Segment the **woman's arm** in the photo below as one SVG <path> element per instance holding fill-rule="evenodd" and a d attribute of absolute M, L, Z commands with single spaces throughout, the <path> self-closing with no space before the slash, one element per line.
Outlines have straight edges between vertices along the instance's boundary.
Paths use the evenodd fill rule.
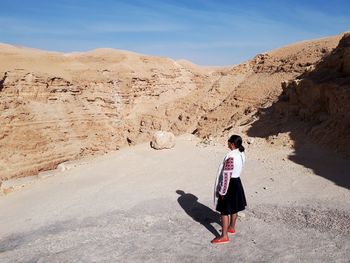
<path fill-rule="evenodd" d="M 222 177 L 222 180 L 220 184 L 219 194 L 222 196 L 226 195 L 229 185 L 230 179 L 232 175 L 234 167 L 234 161 L 233 157 L 229 157 L 231 158 L 226 159 L 224 165 Z"/>

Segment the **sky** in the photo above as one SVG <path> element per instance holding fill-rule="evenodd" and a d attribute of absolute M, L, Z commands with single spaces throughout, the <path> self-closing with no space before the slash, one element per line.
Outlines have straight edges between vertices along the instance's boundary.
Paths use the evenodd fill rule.
<path fill-rule="evenodd" d="M 350 0 L 342 0 L 211 0 L 110 0 L 0 0 L 0 42 L 10 44 L 61 52 L 85 51 L 105 47 L 132 51 L 144 54 L 169 57 L 175 60 L 186 59 L 200 65 L 219 66 L 238 64 L 259 54 L 294 42 L 339 34 L 350 30 Z"/>

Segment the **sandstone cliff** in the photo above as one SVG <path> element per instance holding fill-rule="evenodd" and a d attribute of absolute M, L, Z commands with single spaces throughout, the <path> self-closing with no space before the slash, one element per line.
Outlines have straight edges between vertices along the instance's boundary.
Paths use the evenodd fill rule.
<path fill-rule="evenodd" d="M 259 118 L 258 111 L 272 105 L 278 98 L 282 91 L 281 82 L 292 79 L 303 73 L 310 71 L 317 62 L 332 51 L 336 46 L 341 36 L 336 36 L 317 40 L 303 42 L 291 45 L 266 53 L 258 55 L 251 60 L 225 71 L 220 71 L 225 77 L 226 81 L 219 84 L 225 86 L 229 91 L 224 99 L 220 102 L 218 106 L 206 113 L 201 119 L 198 126 L 198 134 L 201 136 L 206 136 L 231 133 L 234 127 L 234 131 L 245 132 L 249 128 L 251 124 Z M 239 77 L 239 81 L 232 81 Z M 263 129 L 270 129 L 268 126 Z"/>
<path fill-rule="evenodd" d="M 322 58 L 334 56 L 334 49 L 339 42 L 340 36 L 317 40 L 302 42 L 259 55 L 243 64 L 229 68 L 203 68 L 184 61 L 174 61 L 169 59 L 142 55 L 130 52 L 107 49 L 100 49 L 84 53 L 63 54 L 16 47 L 8 45 L 0 45 L 0 125 L 0 181 L 10 178 L 35 174 L 39 171 L 55 168 L 59 163 L 86 155 L 99 154 L 118 149 L 123 146 L 149 140 L 154 130 L 168 130 L 177 134 L 188 132 L 204 137 L 215 136 L 226 136 L 234 131 L 245 132 L 255 123 L 262 119 L 261 110 L 270 108 L 279 100 L 282 92 L 281 82 L 310 72 L 309 78 L 313 78 L 314 67 Z M 345 102 L 339 92 L 331 98 Z M 274 124 L 263 126 L 266 131 L 273 131 Z M 328 67 L 333 67 L 338 61 L 338 56 L 335 62 L 328 62 Z M 298 102 L 296 107 L 304 107 Z M 341 68 L 347 70 L 347 64 Z"/>
<path fill-rule="evenodd" d="M 285 123 L 302 123 L 306 134 L 310 136 L 313 140 L 344 154 L 350 156 L 350 70 L 350 33 L 345 33 L 336 48 L 315 65 L 308 71 L 300 75 L 296 78 L 282 83 L 283 92 L 276 103 L 271 107 L 272 111 L 270 115 L 276 122 Z"/>
<path fill-rule="evenodd" d="M 171 120 L 172 116 L 179 121 L 196 123 L 196 115 L 181 115 L 182 108 L 193 107 L 185 104 L 175 108 L 165 106 L 173 103 L 208 84 L 210 80 L 206 70 L 189 68 L 166 58 L 160 58 L 140 55 L 129 52 L 101 49 L 81 54 L 62 54 L 15 47 L 2 44 L 0 55 L 1 62 L 0 69 L 0 110 L 0 145 L 1 149 L 0 164 L 0 178 L 3 179 L 34 174 L 41 170 L 52 169 L 62 162 L 83 156 L 115 150 L 124 145 L 140 142 L 148 139 L 152 131 L 160 129 L 183 131 L 182 127 Z"/>

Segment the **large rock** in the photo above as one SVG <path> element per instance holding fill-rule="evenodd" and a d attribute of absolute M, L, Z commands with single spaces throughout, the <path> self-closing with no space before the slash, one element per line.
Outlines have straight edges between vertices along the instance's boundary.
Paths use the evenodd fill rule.
<path fill-rule="evenodd" d="M 163 149 L 169 149 L 174 147 L 175 145 L 175 137 L 173 133 L 169 132 L 162 131 L 158 131 L 154 133 L 151 143 L 151 147 L 158 150 Z"/>

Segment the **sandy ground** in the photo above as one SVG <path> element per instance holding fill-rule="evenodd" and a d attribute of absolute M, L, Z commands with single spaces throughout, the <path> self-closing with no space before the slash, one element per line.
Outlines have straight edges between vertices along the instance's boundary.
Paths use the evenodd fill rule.
<path fill-rule="evenodd" d="M 249 206 L 237 223 L 237 234 L 232 236 L 230 244 L 215 246 L 209 242 L 220 229 L 218 214 L 213 211 L 212 191 L 217 167 L 227 150 L 224 146 L 206 146 L 198 143 L 197 139 L 188 135 L 177 138 L 175 149 L 159 151 L 153 150 L 146 144 L 128 148 L 91 160 L 87 163 L 39 181 L 18 191 L 0 197 L 0 262 L 286 262 L 350 262 L 350 193 L 349 189 L 319 175 L 309 168 L 291 161 L 293 150 L 286 148 L 273 148 L 264 142 L 255 140 L 247 149 L 247 162 L 242 178 Z M 305 148 L 305 154 L 315 156 L 328 166 L 330 173 L 349 181 L 350 161 L 337 158 L 326 159 L 327 153 L 310 146 Z"/>

